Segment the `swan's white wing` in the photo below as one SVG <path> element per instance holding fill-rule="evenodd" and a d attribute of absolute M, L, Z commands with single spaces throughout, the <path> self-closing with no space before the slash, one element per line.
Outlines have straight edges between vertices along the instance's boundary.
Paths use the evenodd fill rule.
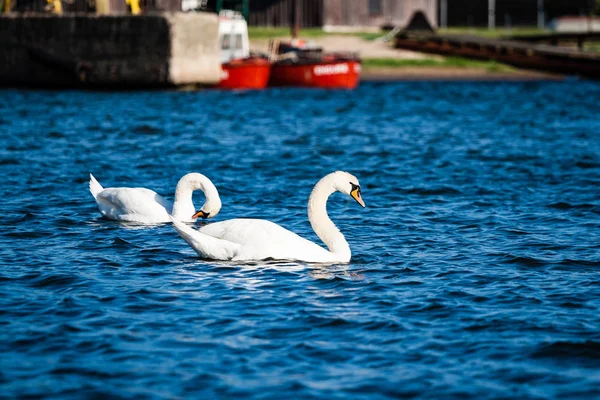
<path fill-rule="evenodd" d="M 258 260 L 268 258 L 298 260 L 311 262 L 316 261 L 327 261 L 331 259 L 331 253 L 314 243 L 309 241 L 294 233 L 270 221 L 257 219 L 234 219 L 226 221 L 210 224 L 200 228 L 199 232 L 211 237 L 240 245 L 234 260 Z"/>
<path fill-rule="evenodd" d="M 195 230 L 184 223 L 171 218 L 173 225 L 180 235 L 202 258 L 218 260 L 231 260 L 235 258 L 240 249 L 240 245 L 217 238 L 211 236 Z"/>
<path fill-rule="evenodd" d="M 203 226 L 198 230 L 201 232 L 216 238 L 224 239 L 228 241 L 244 245 L 259 245 L 276 240 L 286 242 L 297 240 L 305 240 L 296 234 L 268 220 L 254 219 L 232 219 L 226 221 L 218 222 Z"/>
<path fill-rule="evenodd" d="M 169 215 L 172 209 L 172 203 L 151 190 L 143 188 L 108 188 L 97 194 L 96 199 L 101 212 L 105 217 L 122 221 L 154 223 L 167 222 L 171 221 Z"/>
<path fill-rule="evenodd" d="M 92 174 L 90 172 L 90 176 L 89 187 L 90 191 L 94 197 L 95 199 L 99 193 L 104 190 L 104 189 Z"/>
<path fill-rule="evenodd" d="M 333 192 L 338 191 L 350 195 L 364 207 L 364 203 L 360 195 L 360 186 L 355 176 L 342 171 L 337 171 L 322 178 L 315 186 L 309 198 L 308 207 L 308 216 L 315 232 L 327 246 L 329 251 L 274 223 L 265 220 L 247 219 L 237 219 L 211 224 L 196 231 L 182 224 L 176 224 L 176 228 L 188 243 L 202 256 L 207 258 L 241 260 L 262 260 L 270 258 L 311 262 L 348 262 L 351 257 L 350 247 L 344 237 L 327 215 L 326 206 L 327 199 Z"/>

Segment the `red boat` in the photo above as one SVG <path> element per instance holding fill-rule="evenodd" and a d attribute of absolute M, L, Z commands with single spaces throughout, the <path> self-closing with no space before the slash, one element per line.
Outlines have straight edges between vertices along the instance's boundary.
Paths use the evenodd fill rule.
<path fill-rule="evenodd" d="M 222 64 L 222 69 L 221 80 L 216 88 L 227 89 L 264 89 L 268 84 L 271 68 L 271 64 L 267 59 L 261 58 L 251 58 L 236 59 L 226 63 Z"/>
<path fill-rule="evenodd" d="M 354 53 L 323 53 L 321 48 L 309 47 L 298 41 L 294 44 L 278 43 L 272 45 L 271 52 L 277 53 L 273 58 L 277 60 L 272 64 L 269 86 L 293 86 L 323 88 L 334 88 L 353 89 L 358 85 L 361 67 L 359 58 Z"/>
<path fill-rule="evenodd" d="M 229 10 L 222 10 L 219 15 L 219 40 L 221 51 L 221 65 L 222 69 L 221 80 L 216 86 L 217 88 L 228 89 L 264 89 L 267 85 L 270 73 L 270 61 L 265 57 L 259 57 L 250 55 L 247 23 L 240 13 Z"/>
<path fill-rule="evenodd" d="M 361 65 L 359 61 L 353 60 L 344 61 L 340 60 L 335 61 L 280 63 L 273 64 L 269 82 L 269 86 L 292 86 L 326 88 L 338 88 L 353 89 L 358 85 Z"/>

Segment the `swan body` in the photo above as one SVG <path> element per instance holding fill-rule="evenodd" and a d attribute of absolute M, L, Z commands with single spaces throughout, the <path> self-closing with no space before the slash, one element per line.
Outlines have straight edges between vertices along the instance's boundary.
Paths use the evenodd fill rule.
<path fill-rule="evenodd" d="M 337 171 L 326 176 L 317 183 L 310 196 L 308 204 L 308 218 L 314 230 L 327 246 L 328 250 L 270 221 L 255 219 L 234 219 L 207 225 L 198 230 L 174 220 L 174 226 L 180 235 L 203 259 L 245 261 L 271 259 L 311 262 L 348 262 L 351 257 L 350 247 L 342 234 L 328 217 L 326 209 L 326 201 L 335 190 L 350 195 L 364 207 L 358 179 L 347 172 Z"/>
<path fill-rule="evenodd" d="M 189 173 L 182 177 L 177 184 L 174 202 L 169 201 L 150 189 L 121 187 L 115 188 L 103 188 L 91 173 L 90 176 L 89 188 L 97 203 L 100 211 L 103 216 L 109 219 L 126 222 L 146 223 L 150 224 L 170 222 L 172 218 L 186 222 L 194 222 L 199 215 L 205 218 L 211 218 L 218 214 L 221 207 L 221 202 L 216 187 L 207 177 L 198 173 Z M 200 212 L 196 212 L 192 201 L 192 192 L 199 189 L 204 192 L 206 200 Z"/>

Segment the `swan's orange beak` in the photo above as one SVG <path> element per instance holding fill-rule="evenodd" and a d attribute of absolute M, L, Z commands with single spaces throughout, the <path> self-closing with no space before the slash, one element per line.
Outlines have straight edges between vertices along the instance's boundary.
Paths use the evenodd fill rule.
<path fill-rule="evenodd" d="M 210 213 L 207 213 L 201 210 L 201 211 L 196 212 L 192 217 L 192 219 L 195 219 L 200 218 L 205 219 L 209 217 Z"/>
<path fill-rule="evenodd" d="M 356 201 L 364 208 L 367 207 L 362 199 L 360 191 L 360 187 L 357 187 L 353 190 L 352 190 L 350 194 L 352 198 Z"/>

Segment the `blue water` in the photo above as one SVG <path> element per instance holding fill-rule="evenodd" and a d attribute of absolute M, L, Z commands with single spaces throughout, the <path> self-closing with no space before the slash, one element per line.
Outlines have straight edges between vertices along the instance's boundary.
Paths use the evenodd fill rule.
<path fill-rule="evenodd" d="M 87 398 L 277 398 L 370 399 L 408 397 L 433 398 L 600 398 L 600 83 L 569 80 L 562 82 L 495 83 L 406 83 L 362 84 L 356 91 L 272 90 L 256 93 L 202 92 L 103 92 L 0 91 L 0 199 L 0 393 L 6 397 Z M 349 264 L 321 266 L 284 262 L 240 264 L 200 260 L 169 224 L 146 228 L 103 220 L 87 187 L 89 171 L 105 186 L 144 186 L 171 198 L 178 178 L 192 170 L 209 176 L 220 190 L 224 206 L 216 221 L 239 217 L 267 218 L 317 242 L 306 217 L 306 202 L 313 185 L 324 175 L 340 168 L 358 176 L 367 209 L 338 193 L 329 200 L 329 213 L 348 240 L 354 254 Z M 202 193 L 196 193 L 196 205 L 203 203 Z"/>

